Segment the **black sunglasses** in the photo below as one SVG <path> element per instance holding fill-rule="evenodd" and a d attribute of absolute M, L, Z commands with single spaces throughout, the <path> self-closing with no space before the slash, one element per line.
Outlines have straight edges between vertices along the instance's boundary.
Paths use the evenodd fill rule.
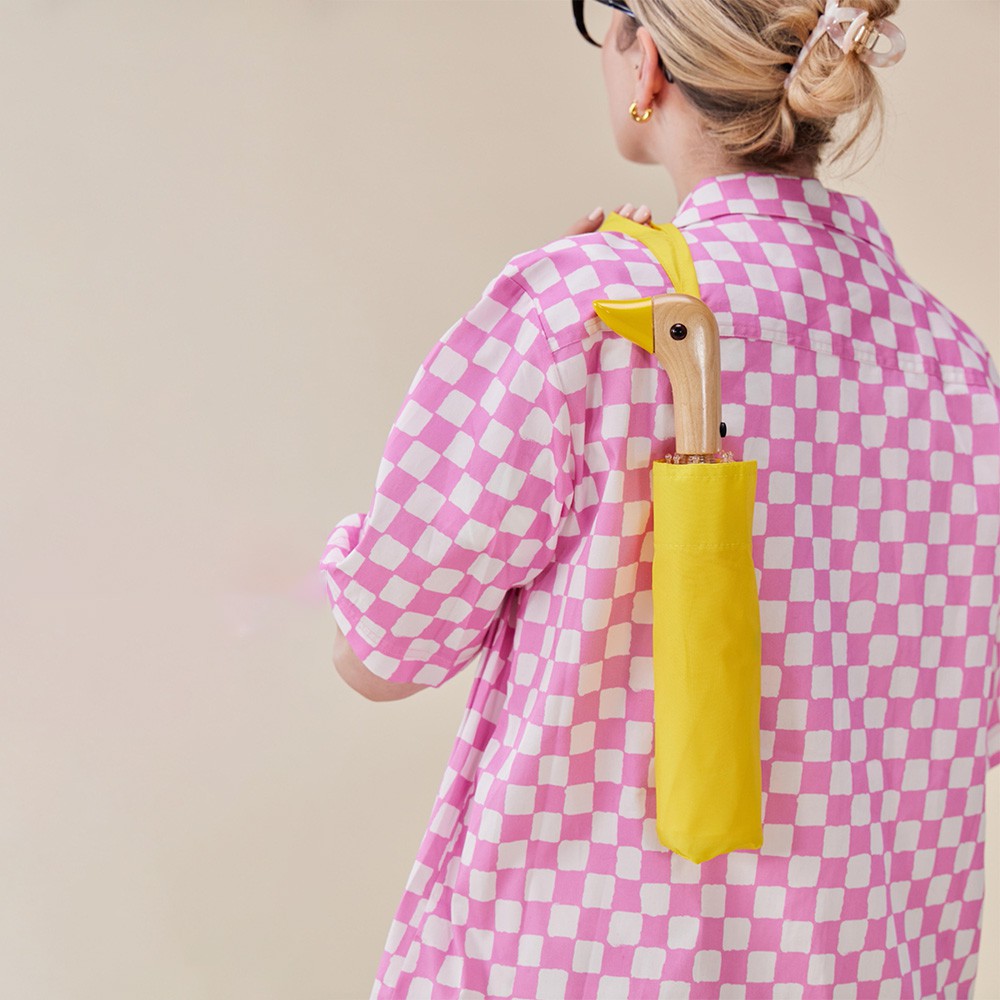
<path fill-rule="evenodd" d="M 584 0 L 572 0 L 572 5 L 575 24 L 583 37 L 591 44 L 600 47 L 602 43 L 593 39 L 587 31 L 584 20 Z M 589 0 L 589 2 L 599 2 L 610 8 L 624 13 L 638 22 L 636 15 L 623 3 L 612 0 Z M 674 78 L 664 64 L 662 56 L 658 52 L 659 60 L 659 65 L 669 83 L 674 83 Z"/>

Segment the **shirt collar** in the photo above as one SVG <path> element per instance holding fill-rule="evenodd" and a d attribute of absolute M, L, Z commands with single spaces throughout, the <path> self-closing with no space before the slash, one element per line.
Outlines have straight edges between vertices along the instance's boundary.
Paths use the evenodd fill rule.
<path fill-rule="evenodd" d="M 893 245 L 871 205 L 861 197 L 828 189 L 818 179 L 757 171 L 746 171 L 724 175 L 707 177 L 698 181 L 681 203 L 672 222 L 680 229 L 724 216 L 747 215 L 783 218 L 839 230 L 861 239 L 893 255 Z"/>

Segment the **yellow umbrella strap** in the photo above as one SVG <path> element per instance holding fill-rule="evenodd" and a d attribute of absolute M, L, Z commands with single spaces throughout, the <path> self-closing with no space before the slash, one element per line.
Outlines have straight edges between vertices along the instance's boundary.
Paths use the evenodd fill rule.
<path fill-rule="evenodd" d="M 633 237 L 643 243 L 654 255 L 672 282 L 676 292 L 700 298 L 700 291 L 693 261 L 689 247 L 680 230 L 672 224 L 659 225 L 637 223 L 616 213 L 610 212 L 598 230 L 619 232 Z"/>

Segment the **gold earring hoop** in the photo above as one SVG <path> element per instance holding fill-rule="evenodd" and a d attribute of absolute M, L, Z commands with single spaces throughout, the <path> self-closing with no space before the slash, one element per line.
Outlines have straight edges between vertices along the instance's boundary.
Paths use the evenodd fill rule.
<path fill-rule="evenodd" d="M 629 108 L 629 112 L 634 120 L 638 123 L 643 123 L 652 115 L 652 107 L 647 108 L 640 116 L 638 113 L 638 107 L 637 102 L 633 102 Z"/>

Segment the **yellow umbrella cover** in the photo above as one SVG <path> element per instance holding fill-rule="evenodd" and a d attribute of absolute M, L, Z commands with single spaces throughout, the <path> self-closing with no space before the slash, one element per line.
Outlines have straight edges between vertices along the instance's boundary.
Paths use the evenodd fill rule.
<path fill-rule="evenodd" d="M 661 844 L 698 864 L 733 850 L 758 850 L 763 844 L 759 715 L 761 646 L 757 583 L 752 557 L 752 528 L 757 466 L 753 461 L 734 461 L 730 452 L 721 452 L 721 380 L 717 324 L 711 311 L 700 299 L 687 245 L 677 228 L 640 226 L 613 213 L 602 228 L 622 229 L 646 242 L 683 291 L 638 300 L 594 302 L 597 315 L 614 331 L 654 353 L 670 378 L 674 399 L 677 454 L 652 463 L 651 485 L 654 535 L 653 580 L 654 758 L 657 833 Z"/>
<path fill-rule="evenodd" d="M 654 556 L 653 563 L 654 764 L 657 806 L 657 832 L 661 843 L 698 864 L 731 850 L 758 850 L 763 844 L 759 720 L 761 692 L 759 604 L 750 543 L 756 478 L 756 462 L 677 464 L 657 460 L 652 467 Z"/>

